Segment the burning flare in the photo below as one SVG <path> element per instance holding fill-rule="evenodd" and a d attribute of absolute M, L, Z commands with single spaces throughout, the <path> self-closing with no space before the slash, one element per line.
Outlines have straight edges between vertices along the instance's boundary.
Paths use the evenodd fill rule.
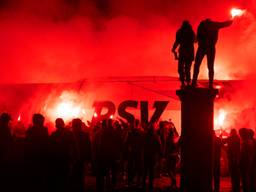
<path fill-rule="evenodd" d="M 225 119 L 226 121 L 227 111 L 223 110 L 225 109 L 220 109 L 217 116 L 215 118 L 215 123 L 214 121 L 215 129 L 215 130 L 222 129 L 224 127 Z"/>
<path fill-rule="evenodd" d="M 62 118 L 66 121 L 69 121 L 73 119 L 74 118 L 82 118 L 87 114 L 85 110 L 86 110 L 81 99 L 77 93 L 69 91 L 65 91 L 61 93 L 61 95 L 54 100 L 53 100 L 52 104 L 48 104 L 50 105 L 50 107 L 46 109 L 47 116 L 53 121 L 55 121 L 56 118 Z"/>
<path fill-rule="evenodd" d="M 56 109 L 56 114 L 57 116 L 62 118 L 66 120 L 69 120 L 73 118 L 78 118 L 81 112 L 81 108 L 80 106 L 76 106 L 72 101 L 64 101 L 60 103 L 59 103 Z"/>
<path fill-rule="evenodd" d="M 21 115 L 19 115 L 17 119 L 18 122 L 22 121 L 21 120 Z"/>
<path fill-rule="evenodd" d="M 239 17 L 243 15 L 245 12 L 245 10 L 240 9 L 236 8 L 232 8 L 230 11 L 230 13 L 232 17 L 233 20 L 235 17 Z"/>

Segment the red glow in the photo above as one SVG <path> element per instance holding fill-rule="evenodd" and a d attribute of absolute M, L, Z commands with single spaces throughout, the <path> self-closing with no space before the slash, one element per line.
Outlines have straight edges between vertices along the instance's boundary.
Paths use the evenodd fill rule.
<path fill-rule="evenodd" d="M 65 101 L 58 104 L 58 106 L 56 108 L 56 114 L 59 118 L 60 117 L 64 119 L 69 119 L 73 118 L 78 117 L 81 111 L 81 107 L 79 106 L 75 106 L 74 103 L 73 103 L 69 101 Z"/>
<path fill-rule="evenodd" d="M 82 118 L 85 116 L 86 112 L 84 105 L 82 101 L 79 97 L 79 95 L 78 95 L 73 92 L 64 91 L 57 99 L 53 101 L 48 101 L 51 102 L 47 105 L 52 105 L 46 109 L 47 116 L 53 121 L 57 118 L 62 118 L 66 121 L 69 121 L 73 119 L 74 118 Z M 53 102 L 53 104 L 50 103 Z"/>
<path fill-rule="evenodd" d="M 216 85 L 215 88 L 217 89 L 221 89 L 223 87 L 220 85 Z"/>
<path fill-rule="evenodd" d="M 227 114 L 227 111 L 223 109 L 220 109 L 217 114 L 217 116 L 215 116 L 214 121 L 214 129 L 216 130 L 223 129 L 225 126 L 225 122 Z"/>
<path fill-rule="evenodd" d="M 177 63 L 170 55 L 170 47 L 173 43 L 178 26 L 184 18 L 188 17 L 195 31 L 201 19 L 208 17 L 218 21 L 231 17 L 236 20 L 231 27 L 221 30 L 217 48 L 215 67 L 215 79 L 222 80 L 248 80 L 255 77 L 256 67 L 255 62 L 256 26 L 255 17 L 256 1 L 230 1 L 209 1 L 207 7 L 199 0 L 191 1 L 181 0 L 176 2 L 151 0 L 145 1 L 108 1 L 110 11 L 108 17 L 104 18 L 106 14 L 101 14 L 93 1 L 80 1 L 83 5 L 74 8 L 74 15 L 67 13 L 65 8 L 62 4 L 69 1 L 51 0 L 41 6 L 40 1 L 25 0 L 11 1 L 14 7 L 1 12 L 1 63 L 6 72 L 1 75 L 0 82 L 15 83 L 78 82 L 79 79 L 110 76 L 153 76 L 157 75 L 177 77 Z M 33 89 L 26 91 L 32 98 L 27 100 L 27 94 L 10 96 L 6 91 L 1 91 L 1 105 L 23 101 L 22 108 L 9 108 L 15 112 L 15 120 L 30 123 L 33 112 L 42 112 L 51 123 L 59 116 L 67 120 L 77 117 L 88 120 L 99 118 L 101 114 L 94 113 L 93 102 L 102 99 L 113 100 L 117 106 L 121 101 L 131 97 L 135 100 L 149 100 L 152 96 L 156 99 L 173 99 L 163 97 L 169 88 L 176 89 L 178 84 L 167 84 L 161 85 L 157 82 L 153 85 L 157 88 L 152 89 L 152 85 L 145 85 L 141 82 L 132 88 L 130 83 L 119 88 L 114 84 L 95 85 L 95 87 L 87 87 L 81 90 L 79 85 L 74 85 L 74 92 L 59 94 L 59 89 L 53 91 L 41 89 L 32 93 Z M 233 127 L 238 128 L 242 126 L 256 128 L 256 112 L 246 111 L 256 106 L 256 92 L 254 88 L 255 81 L 248 81 L 245 86 L 238 85 L 230 86 L 224 83 L 216 89 L 221 89 L 216 105 L 216 129 Z M 180 124 L 179 101 L 171 100 L 170 109 L 166 113 L 164 118 L 172 116 L 176 126 Z M 208 70 L 205 62 L 200 73 L 200 79 L 208 79 Z M 219 108 L 224 108 L 227 114 L 224 118 L 219 113 Z M 155 91 L 150 94 L 146 89 Z M 80 96 L 83 91 L 87 96 Z M 68 86 L 61 90 L 69 90 Z M 145 89 L 140 91 L 139 87 Z M 19 2 L 17 7 L 15 2 Z M 17 112 L 22 112 L 20 116 Z M 63 19 L 59 18 L 63 15 Z"/>

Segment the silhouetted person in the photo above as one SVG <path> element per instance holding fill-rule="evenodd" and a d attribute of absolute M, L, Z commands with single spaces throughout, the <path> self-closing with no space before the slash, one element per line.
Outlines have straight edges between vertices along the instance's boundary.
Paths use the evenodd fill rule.
<path fill-rule="evenodd" d="M 97 126 L 97 130 L 95 133 L 93 141 L 93 146 L 92 144 L 93 150 L 93 159 L 96 178 L 96 191 L 99 192 L 104 191 L 105 181 L 104 183 L 104 178 L 106 175 L 103 164 L 103 155 L 100 153 L 102 152 L 101 149 L 102 144 L 101 139 L 103 131 L 103 127 L 106 128 L 107 124 L 106 120 L 102 120 L 104 121 L 100 124 L 96 125 Z"/>
<path fill-rule="evenodd" d="M 166 143 L 166 155 L 165 153 L 167 163 L 168 171 L 171 183 L 171 189 L 173 189 L 177 188 L 176 175 L 176 168 L 179 158 L 179 145 L 178 140 L 179 136 L 177 131 L 174 125 L 170 127 L 169 132 Z"/>
<path fill-rule="evenodd" d="M 69 190 L 70 186 L 71 167 L 73 159 L 75 147 L 75 141 L 72 132 L 66 129 L 65 126 L 63 119 L 59 118 L 55 120 L 55 125 L 56 129 L 52 134 L 50 137 L 51 160 L 51 165 L 52 178 L 51 187 L 53 192 L 57 191 L 60 192 L 65 192 Z"/>
<path fill-rule="evenodd" d="M 190 72 L 192 63 L 194 59 L 194 50 L 195 34 L 192 28 L 192 27 L 188 21 L 183 21 L 182 25 L 181 26 L 178 30 L 176 34 L 176 39 L 173 46 L 172 51 L 175 55 L 176 59 L 178 59 L 178 66 L 179 80 L 180 78 L 182 88 L 186 87 L 185 86 L 185 82 L 189 85 L 190 85 L 191 77 Z M 178 49 L 179 54 L 177 56 L 176 50 L 179 45 L 179 51 Z"/>
<path fill-rule="evenodd" d="M 150 192 L 154 191 L 153 190 L 154 173 L 154 169 L 156 164 L 159 159 L 159 157 L 161 154 L 161 142 L 159 137 L 155 132 L 155 123 L 154 123 L 150 125 L 149 126 L 147 130 L 146 129 L 144 148 L 144 166 L 143 185 L 143 189 L 146 189 L 146 182 L 147 176 L 149 177 L 148 182 L 148 187 Z"/>
<path fill-rule="evenodd" d="M 168 174 L 168 170 L 166 160 L 166 147 L 167 141 L 169 130 L 169 122 L 167 121 L 160 121 L 159 123 L 159 127 L 156 132 L 160 139 L 161 143 L 161 147 L 162 155 L 159 160 L 159 161 L 155 170 L 157 175 L 161 176 L 162 175 L 166 175 Z"/>
<path fill-rule="evenodd" d="M 224 22 L 217 22 L 213 21 L 210 19 L 204 19 L 199 25 L 197 31 L 197 35 L 198 47 L 195 60 L 193 77 L 192 86 L 195 87 L 197 86 L 197 80 L 199 73 L 199 69 L 203 59 L 206 54 L 207 58 L 207 62 L 209 79 L 209 88 L 213 88 L 214 73 L 214 69 L 215 51 L 216 53 L 215 46 L 216 45 L 218 38 L 218 33 L 221 28 L 227 27 L 231 25 L 233 21 L 229 20 Z"/>
<path fill-rule="evenodd" d="M 49 165 L 48 160 L 49 162 L 49 153 L 48 149 L 49 145 L 48 131 L 47 127 L 44 126 L 44 121 L 45 119 L 43 115 L 39 114 L 34 114 L 32 118 L 33 123 L 32 127 L 28 128 L 27 132 L 26 133 L 26 142 L 27 140 L 26 147 L 27 159 L 29 175 L 29 180 L 30 190 L 33 191 L 44 192 L 48 190 L 49 179 L 48 175 L 49 173 L 48 171 Z"/>
<path fill-rule="evenodd" d="M 28 190 L 26 188 L 27 178 L 28 180 L 26 173 L 26 155 L 25 151 L 26 147 L 26 140 L 25 136 L 26 132 L 26 128 L 22 122 L 20 120 L 17 125 L 16 124 L 12 133 L 13 141 L 12 160 L 13 158 L 12 168 L 14 172 L 12 174 L 12 182 L 16 184 L 13 185 L 14 191 L 24 191 Z"/>
<path fill-rule="evenodd" d="M 127 135 L 123 128 L 123 127 L 119 121 L 115 120 L 110 120 L 113 122 L 111 123 L 115 133 L 117 136 L 116 144 L 117 143 L 118 143 L 116 158 L 117 166 L 116 175 L 121 177 L 123 182 L 125 179 L 126 172 L 125 167 L 126 163 L 125 158 L 125 144 Z"/>
<path fill-rule="evenodd" d="M 254 137 L 254 132 L 251 128 L 249 131 L 249 137 L 251 138 L 249 138 L 253 143 L 253 155 L 252 153 L 253 159 L 251 173 L 251 177 L 250 175 L 251 180 L 250 185 L 251 183 L 250 190 L 252 192 L 256 191 L 256 139 Z"/>
<path fill-rule="evenodd" d="M 242 141 L 241 143 L 240 162 L 241 179 L 242 183 L 243 192 L 248 192 L 250 191 L 251 183 L 251 173 L 253 162 L 253 155 L 252 155 L 254 151 L 254 144 L 250 137 L 250 134 L 247 128 L 241 128 L 239 131 L 240 136 Z"/>
<path fill-rule="evenodd" d="M 214 188 L 214 192 L 219 192 L 220 190 L 220 175 L 221 159 L 221 152 L 222 142 L 220 138 L 216 136 L 215 132 L 213 133 L 214 135 L 213 139 L 214 145 L 214 151 L 213 156 L 214 160 L 213 169 Z"/>
<path fill-rule="evenodd" d="M 143 132 L 140 130 L 139 125 L 139 120 L 136 119 L 134 123 L 135 125 L 131 127 L 131 131 L 128 134 L 127 139 L 125 144 L 127 148 L 128 152 L 128 185 L 131 185 L 133 182 L 135 176 L 137 176 L 137 186 L 140 186 L 143 173 L 143 151 L 144 139 Z"/>
<path fill-rule="evenodd" d="M 120 144 L 120 140 L 117 133 L 113 128 L 112 121 L 111 119 L 106 119 L 108 120 L 103 120 L 102 125 L 102 129 L 97 135 L 95 138 L 94 145 L 95 152 L 96 170 L 96 178 L 97 192 L 100 192 L 105 190 L 103 189 L 107 189 L 107 191 L 110 191 L 115 188 L 115 187 L 117 180 L 117 174 L 116 176 L 117 168 L 117 160 L 119 160 L 121 147 Z M 106 185 L 105 182 L 105 176 L 106 178 Z"/>
<path fill-rule="evenodd" d="M 72 122 L 72 131 L 74 136 L 75 142 L 75 153 L 74 161 L 72 169 L 72 191 L 77 192 L 83 192 L 84 190 L 84 178 L 85 174 L 84 173 L 85 163 L 91 162 L 92 148 L 89 134 L 84 132 L 82 129 L 83 125 L 83 122 L 79 119 L 73 119 Z"/>
<path fill-rule="evenodd" d="M 7 113 L 2 113 L 0 117 L 0 191 L 4 191 L 7 189 L 11 190 L 10 189 L 10 181 L 11 177 L 10 172 L 11 167 L 10 160 L 11 155 L 12 143 L 13 143 L 11 133 L 10 126 L 9 124 L 11 120 L 11 116 Z"/>
<path fill-rule="evenodd" d="M 240 190 L 240 176 L 239 169 L 240 151 L 240 139 L 236 129 L 232 129 L 228 138 L 224 139 L 224 143 L 227 143 L 227 154 L 229 170 L 231 178 L 232 190 L 234 192 L 239 192 Z"/>

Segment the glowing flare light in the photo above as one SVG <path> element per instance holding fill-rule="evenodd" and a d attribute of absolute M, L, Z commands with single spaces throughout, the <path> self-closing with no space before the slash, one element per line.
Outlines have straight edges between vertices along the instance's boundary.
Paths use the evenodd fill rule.
<path fill-rule="evenodd" d="M 17 119 L 18 122 L 22 121 L 21 120 L 21 115 L 19 115 Z"/>
<path fill-rule="evenodd" d="M 47 111 L 49 117 L 54 120 L 57 118 L 62 118 L 66 121 L 72 120 L 74 118 L 81 118 L 85 116 L 86 114 L 85 108 L 84 108 L 83 104 L 78 95 L 72 92 L 65 91 L 54 101 L 52 107 L 50 107 Z"/>
<path fill-rule="evenodd" d="M 222 129 L 224 125 L 226 119 L 227 113 L 225 110 L 221 109 L 221 111 L 220 109 L 218 115 L 215 119 L 215 123 L 214 121 L 215 126 L 215 130 L 220 129 Z"/>
<path fill-rule="evenodd" d="M 236 8 L 232 8 L 230 11 L 230 13 L 232 17 L 233 18 L 242 16 L 245 12 L 245 10 L 240 9 Z"/>
<path fill-rule="evenodd" d="M 72 102 L 63 102 L 59 104 L 58 105 L 56 109 L 56 112 L 57 116 L 58 116 L 65 119 L 70 119 L 78 117 L 80 115 L 81 109 L 79 106 L 75 106 Z"/>

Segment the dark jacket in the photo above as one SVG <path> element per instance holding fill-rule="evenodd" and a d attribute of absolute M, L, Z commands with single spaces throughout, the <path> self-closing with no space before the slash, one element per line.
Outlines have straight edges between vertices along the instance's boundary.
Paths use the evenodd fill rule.
<path fill-rule="evenodd" d="M 175 50 L 179 45 L 179 57 L 185 59 L 191 60 L 191 62 L 194 58 L 194 50 L 195 34 L 191 26 L 190 25 L 186 26 L 188 25 L 183 26 L 183 24 L 179 30 L 178 30 L 176 34 L 176 38 L 173 46 L 173 50 Z"/>
<path fill-rule="evenodd" d="M 232 24 L 232 20 L 227 21 L 223 22 L 216 22 L 209 19 L 205 19 L 207 20 L 203 20 L 199 25 L 197 31 L 197 39 L 199 46 L 204 47 L 214 47 L 217 42 L 219 29 L 230 26 Z"/>

